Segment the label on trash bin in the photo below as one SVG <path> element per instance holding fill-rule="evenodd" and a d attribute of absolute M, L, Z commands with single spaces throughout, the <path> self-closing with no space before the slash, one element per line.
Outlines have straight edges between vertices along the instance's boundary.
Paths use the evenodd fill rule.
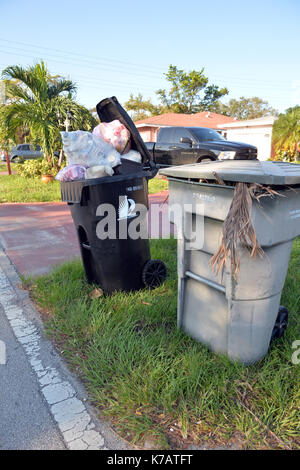
<path fill-rule="evenodd" d="M 118 221 L 124 219 L 130 218 L 136 216 L 135 207 L 136 205 L 134 200 L 132 199 L 127 199 L 129 198 L 125 195 L 126 196 L 120 196 L 119 198 L 119 202 L 118 217 L 119 215 Z"/>
<path fill-rule="evenodd" d="M 139 185 L 137 186 L 128 187 L 127 186 L 126 191 L 131 192 L 131 191 L 135 191 L 143 189 L 143 185 Z"/>
<path fill-rule="evenodd" d="M 216 201 L 216 197 L 215 196 L 203 193 L 193 193 L 193 198 L 198 199 L 202 201 L 210 202 L 214 202 Z"/>
<path fill-rule="evenodd" d="M 294 209 L 296 210 L 292 210 L 288 213 L 290 214 L 290 218 L 293 219 L 300 218 L 300 209 Z"/>

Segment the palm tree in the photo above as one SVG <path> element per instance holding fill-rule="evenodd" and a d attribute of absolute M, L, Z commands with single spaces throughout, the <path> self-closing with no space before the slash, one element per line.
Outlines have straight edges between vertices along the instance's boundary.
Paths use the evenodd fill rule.
<path fill-rule="evenodd" d="M 39 144 L 48 162 L 54 164 L 54 153 L 60 146 L 60 136 L 59 131 L 63 129 L 63 123 L 69 113 L 72 113 L 72 129 L 91 130 L 97 122 L 88 110 L 74 101 L 75 85 L 72 81 L 59 76 L 51 76 L 43 61 L 27 68 L 19 66 L 10 66 L 3 71 L 2 76 L 6 83 L 6 92 L 10 103 L 0 108 L 0 120 L 3 127 L 7 129 L 8 135 L 13 136 L 19 127 L 29 128 L 32 141 Z"/>
<path fill-rule="evenodd" d="M 300 106 L 296 106 L 293 108 L 289 108 L 285 114 L 280 114 L 278 120 L 274 122 L 273 131 L 273 141 L 277 150 L 284 150 L 294 154 L 300 142 Z"/>

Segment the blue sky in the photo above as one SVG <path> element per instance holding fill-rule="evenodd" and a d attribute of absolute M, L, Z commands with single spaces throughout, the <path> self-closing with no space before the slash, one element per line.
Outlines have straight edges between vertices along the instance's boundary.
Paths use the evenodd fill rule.
<path fill-rule="evenodd" d="M 45 60 L 51 73 L 66 76 L 75 81 L 78 87 L 77 98 L 80 103 L 92 108 L 103 97 L 114 95 L 123 103 L 130 95 L 140 93 L 156 102 L 155 90 L 168 87 L 164 75 L 170 63 L 187 71 L 204 68 L 210 82 L 229 89 L 230 93 L 223 101 L 233 98 L 258 96 L 280 111 L 300 103 L 300 36 L 299 32 L 300 0 L 252 0 L 248 2 L 232 0 L 196 1 L 161 0 L 141 1 L 106 1 L 52 0 L 45 2 L 34 0 L 0 0 L 0 70 L 11 64 L 29 65 L 41 58 Z"/>

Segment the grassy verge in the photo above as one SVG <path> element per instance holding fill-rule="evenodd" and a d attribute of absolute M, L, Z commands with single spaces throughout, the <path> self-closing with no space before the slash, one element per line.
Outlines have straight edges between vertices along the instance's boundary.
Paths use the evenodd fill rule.
<path fill-rule="evenodd" d="M 168 181 L 161 178 L 155 178 L 149 181 L 149 194 L 151 194 L 163 191 L 168 189 Z"/>
<path fill-rule="evenodd" d="M 0 203 L 35 202 L 54 202 L 61 201 L 60 184 L 58 181 L 54 181 L 47 184 L 41 182 L 40 178 L 26 178 L 16 175 L 0 175 L 0 184 L 1 190 L 0 199 Z M 168 188 L 168 184 L 165 180 L 153 178 L 155 179 L 149 181 L 149 194 L 152 194 Z M 3 171 L 7 170 L 5 167 Z"/>
<path fill-rule="evenodd" d="M 1 161 L 0 164 L 0 170 L 1 172 L 6 171 L 7 171 L 7 166 L 6 162 Z M 14 171 L 15 169 L 15 164 L 11 162 L 10 165 L 12 170 Z"/>
<path fill-rule="evenodd" d="M 46 202 L 59 201 L 61 200 L 60 189 L 60 185 L 57 180 L 47 184 L 42 183 L 40 179 L 32 178 L 26 178 L 16 175 L 12 175 L 8 176 L 4 175 L 0 175 L 0 185 L 1 189 L 0 198 L 0 203 L 35 202 Z"/>
<path fill-rule="evenodd" d="M 72 262 L 59 267 L 50 274 L 24 284 L 29 288 L 43 315 L 48 333 L 71 367 L 83 379 L 92 401 L 102 415 L 108 416 L 119 433 L 128 440 L 141 444 L 147 440 L 162 448 L 183 448 L 189 444 L 208 445 L 234 442 L 244 448 L 299 448 L 300 422 L 299 367 L 291 362 L 293 340 L 299 340 L 300 274 L 300 238 L 294 245 L 282 301 L 290 310 L 289 326 L 284 337 L 273 343 L 266 358 L 255 365 L 245 367 L 237 363 L 232 363 L 225 357 L 211 353 L 206 347 L 197 343 L 176 328 L 176 240 L 151 240 L 152 257 L 163 259 L 168 266 L 168 277 L 165 283 L 154 291 L 144 290 L 133 294 L 117 293 L 109 297 L 93 298 L 93 287 L 86 283 L 81 262 Z"/>

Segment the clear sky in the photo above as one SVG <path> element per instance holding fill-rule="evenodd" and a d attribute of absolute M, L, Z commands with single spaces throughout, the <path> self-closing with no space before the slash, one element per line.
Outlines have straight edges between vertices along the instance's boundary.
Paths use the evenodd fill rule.
<path fill-rule="evenodd" d="M 140 93 L 156 102 L 155 90 L 168 87 L 164 75 L 170 63 L 187 71 L 204 69 L 211 83 L 228 88 L 230 93 L 223 101 L 233 98 L 258 96 L 280 111 L 300 103 L 300 0 L 216 0 L 212 1 L 192 0 L 188 1 L 168 0 L 135 1 L 127 0 L 89 0 L 50 0 L 46 2 L 34 0 L 0 0 L 0 70 L 11 64 L 30 65 L 43 57 L 51 73 L 66 76 L 75 81 L 78 87 L 77 99 L 82 104 L 93 108 L 102 97 L 116 95 L 122 104 L 129 98 L 130 93 Z"/>

